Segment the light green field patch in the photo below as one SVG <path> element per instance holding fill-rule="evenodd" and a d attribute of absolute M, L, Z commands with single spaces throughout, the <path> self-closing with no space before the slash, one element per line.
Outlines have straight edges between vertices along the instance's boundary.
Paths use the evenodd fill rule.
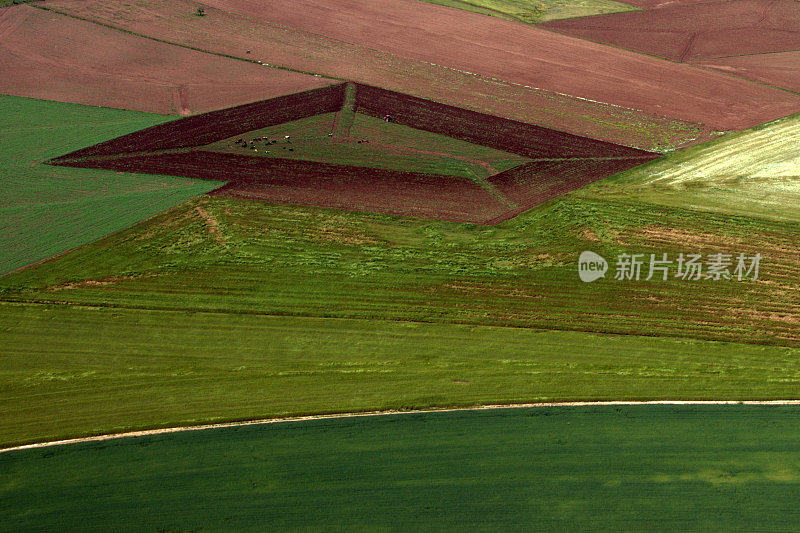
<path fill-rule="evenodd" d="M 728 214 L 770 218 L 781 220 L 800 221 L 800 179 L 800 115 L 794 115 L 745 131 L 736 133 L 696 146 L 596 183 L 572 194 L 582 197 L 644 202 L 672 206 L 680 206 Z"/>
<path fill-rule="evenodd" d="M 515 167 L 530 160 L 525 157 L 399 124 L 391 123 L 363 114 L 351 115 L 345 132 L 331 136 L 342 117 L 336 113 L 326 113 L 238 135 L 209 145 L 212 150 L 255 156 L 284 158 L 338 164 L 451 175 L 469 178 L 484 177 Z M 267 145 L 261 137 L 266 137 L 278 143 Z M 248 141 L 248 148 L 236 143 L 240 139 Z"/>
<path fill-rule="evenodd" d="M 0 446 L 138 429 L 244 419 L 321 413 L 562 400 L 764 398 L 798 397 L 798 384 L 778 380 L 800 374 L 800 352 L 795 348 L 676 339 L 377 320 L 357 320 L 72 306 L 0 304 L 0 335 L 3 339 L 3 358 L 0 373 Z"/>
<path fill-rule="evenodd" d="M 630 5 L 612 0 L 424 0 L 432 3 L 465 10 L 533 24 L 552 20 L 637 10 L 639 9 Z"/>
<path fill-rule="evenodd" d="M 54 261 L 0 279 L 0 299 L 19 301 L 54 302 L 106 306 L 414 321 L 577 330 L 624 334 L 647 334 L 795 345 L 798 341 L 800 277 L 798 224 L 754 218 L 732 218 L 688 209 L 565 197 L 532 210 L 506 223 L 490 227 L 313 208 L 303 208 L 246 200 L 204 197 L 177 207 L 142 224 Z M 760 253 L 764 258 L 758 281 L 647 279 L 647 264 L 638 282 L 613 280 L 615 257 L 621 253 L 669 254 L 674 260 L 679 253 Z M 584 284 L 577 275 L 578 255 L 589 248 L 612 262 L 606 280 Z M 782 379 L 799 379 L 793 374 Z"/>
<path fill-rule="evenodd" d="M 220 186 L 219 182 L 89 169 L 78 169 L 43 165 L 44 161 L 85 146 L 170 120 L 172 117 L 7 96 L 0 96 L 0 237 L 0 274 L 90 242 Z"/>

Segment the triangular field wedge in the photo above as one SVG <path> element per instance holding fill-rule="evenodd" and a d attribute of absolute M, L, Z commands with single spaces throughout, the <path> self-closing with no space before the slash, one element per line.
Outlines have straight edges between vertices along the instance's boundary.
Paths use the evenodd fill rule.
<path fill-rule="evenodd" d="M 496 224 L 569 191 L 659 157 L 653 153 L 481 113 L 362 84 L 344 83 L 180 119 L 94 145 L 51 160 L 56 165 L 172 175 L 228 182 L 211 194 L 242 198 L 480 224 Z"/>

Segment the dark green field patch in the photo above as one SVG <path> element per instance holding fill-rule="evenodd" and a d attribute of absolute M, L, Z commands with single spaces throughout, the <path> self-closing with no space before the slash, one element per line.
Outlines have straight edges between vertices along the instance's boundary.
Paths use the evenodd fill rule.
<path fill-rule="evenodd" d="M 75 149 L 170 120 L 165 116 L 0 95 L 0 245 L 0 274 L 88 243 L 220 186 L 217 182 L 141 174 L 131 174 L 91 169 L 75 169 L 41 164 L 46 160 Z"/>
<path fill-rule="evenodd" d="M 250 530 L 310 528 L 341 530 L 487 529 L 685 531 L 792 531 L 800 518 L 796 503 L 800 495 L 800 430 L 796 407 L 726 406 L 614 406 L 609 407 L 543 408 L 387 416 L 287 423 L 154 436 L 13 452 L 0 455 L 0 521 L 7 530 L 135 529 L 140 530 Z"/>

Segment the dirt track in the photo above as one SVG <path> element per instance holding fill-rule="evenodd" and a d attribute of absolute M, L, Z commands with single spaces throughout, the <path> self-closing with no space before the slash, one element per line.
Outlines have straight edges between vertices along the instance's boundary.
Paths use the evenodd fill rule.
<path fill-rule="evenodd" d="M 499 405 L 485 405 L 472 407 L 418 410 L 404 410 L 376 411 L 345 413 L 262 419 L 248 421 L 189 426 L 184 426 L 110 434 L 30 444 L 0 449 L 0 453 L 90 442 L 97 442 L 125 438 L 132 438 L 183 432 L 291 422 L 347 418 L 451 412 L 475 411 L 495 409 L 506 409 L 552 407 L 628 406 L 641 405 L 663 406 L 669 405 L 800 405 L 800 400 L 751 401 L 747 400 L 659 400 L 657 401 L 608 401 L 586 402 L 552 402 Z"/>
<path fill-rule="evenodd" d="M 0 93 L 36 98 L 168 114 L 189 114 L 227 107 L 330 84 L 330 80 L 283 70 L 271 69 L 252 63 L 199 52 L 135 36 L 26 5 L 18 5 L 0 9 Z"/>

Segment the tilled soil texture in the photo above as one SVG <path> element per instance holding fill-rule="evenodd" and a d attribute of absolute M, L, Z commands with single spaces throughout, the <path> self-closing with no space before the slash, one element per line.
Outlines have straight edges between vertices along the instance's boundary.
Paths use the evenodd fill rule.
<path fill-rule="evenodd" d="M 339 84 L 203 114 L 155 126 L 70 153 L 58 159 L 103 156 L 139 152 L 167 150 L 205 145 L 242 133 L 318 114 L 334 112 L 341 108 L 344 98 L 344 84 Z"/>
<path fill-rule="evenodd" d="M 533 158 L 644 157 L 653 155 L 643 151 L 541 127 L 479 113 L 391 91 L 358 84 L 356 95 L 356 112 L 380 118 L 388 113 L 397 123 L 509 152 Z"/>
<path fill-rule="evenodd" d="M 178 120 L 156 126 L 62 156 L 50 162 L 57 165 L 159 174 L 228 181 L 216 194 L 293 204 L 317 206 L 483 224 L 495 224 L 588 183 L 654 159 L 659 155 L 462 109 L 362 84 L 341 84 Z M 355 110 L 362 115 L 388 118 L 386 125 L 408 126 L 539 160 L 496 175 L 486 180 L 476 175 L 468 177 L 343 164 L 209 150 L 207 145 L 273 125 L 338 111 L 345 103 L 345 95 L 354 93 Z M 447 153 L 434 153 L 446 159 Z M 283 148 L 289 150 L 288 138 Z"/>
<path fill-rule="evenodd" d="M 519 206 L 511 216 L 515 216 L 535 206 L 596 181 L 643 164 L 646 160 L 630 158 L 629 159 L 593 160 L 589 159 L 575 160 L 535 161 L 495 175 L 486 180 L 512 202 Z"/>
<path fill-rule="evenodd" d="M 411 0 L 296 0 L 290 3 L 279 0 L 205 0 L 208 5 L 269 23 L 275 23 L 391 53 L 397 56 L 429 62 L 484 76 L 613 104 L 679 119 L 703 123 L 722 131 L 743 129 L 800 111 L 800 96 L 717 73 L 563 35 L 534 26 Z M 740 27 L 731 20 L 737 13 L 752 19 L 748 10 L 755 9 L 761 17 L 765 3 L 754 0 L 742 0 L 743 7 L 722 21 L 727 29 Z M 797 4 L 794 0 L 775 0 L 777 5 L 791 7 L 796 11 L 780 8 L 789 20 L 796 18 Z M 719 15 L 718 7 L 738 4 L 695 5 L 712 20 Z M 647 16 L 655 16 L 664 10 L 643 12 Z M 773 37 L 770 32 L 760 38 L 768 41 Z M 784 29 L 792 27 L 790 22 L 775 28 Z M 619 15 L 637 16 L 639 11 Z M 650 33 L 654 26 L 643 26 Z"/>
<path fill-rule="evenodd" d="M 729 56 L 787 51 L 800 49 L 800 4 L 795 0 L 735 0 L 726 2 L 671 6 L 653 10 L 629 12 L 549 22 L 542 26 L 565 34 L 682 62 Z"/>
<path fill-rule="evenodd" d="M 243 198 L 253 198 L 267 201 L 303 205 L 309 205 L 452 221 L 481 223 L 501 216 L 508 208 L 471 180 L 452 176 L 428 174 L 273 158 L 260 158 L 216 152 L 192 151 L 183 153 L 143 155 L 106 159 L 71 162 L 70 166 L 173 175 L 203 179 L 229 180 L 228 184 L 211 193 L 216 195 Z"/>
<path fill-rule="evenodd" d="M 693 64 L 721 72 L 738 76 L 757 82 L 772 85 L 800 93 L 800 51 L 785 52 L 727 57 L 698 61 Z"/>
<path fill-rule="evenodd" d="M 331 80 L 295 72 L 265 67 L 255 63 L 201 52 L 152 40 L 25 5 L 17 5 L 0 9 L 0 92 L 11 95 L 165 114 L 188 115 L 255 101 L 331 84 Z"/>
<path fill-rule="evenodd" d="M 461 107 L 651 151 L 694 144 L 713 138 L 713 132 L 747 127 L 800 110 L 800 98 L 730 77 L 570 38 L 530 26 L 418 2 L 395 0 L 380 2 L 302 2 L 298 3 L 222 2 L 206 3 L 206 17 L 187 17 L 198 5 L 190 0 L 138 0 L 134 3 L 118 0 L 50 0 L 42 4 L 48 8 L 173 43 L 391 89 Z M 292 10 L 297 11 L 298 21 L 284 21 Z M 330 16 L 329 11 L 343 12 L 344 20 Z"/>

